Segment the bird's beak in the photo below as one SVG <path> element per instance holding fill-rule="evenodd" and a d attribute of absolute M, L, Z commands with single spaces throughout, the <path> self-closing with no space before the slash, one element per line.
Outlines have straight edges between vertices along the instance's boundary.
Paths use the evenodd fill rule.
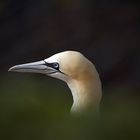
<path fill-rule="evenodd" d="M 10 68 L 8 71 L 17 72 L 23 72 L 38 73 L 47 74 L 51 74 L 56 72 L 56 70 L 46 65 L 49 64 L 44 61 L 37 61 L 39 62 L 28 63 L 24 64 L 16 65 Z"/>

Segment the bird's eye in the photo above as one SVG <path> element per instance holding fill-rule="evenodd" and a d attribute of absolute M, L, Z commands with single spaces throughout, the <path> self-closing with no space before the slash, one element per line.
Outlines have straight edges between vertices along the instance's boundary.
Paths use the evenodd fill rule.
<path fill-rule="evenodd" d="M 52 63 L 53 68 L 57 69 L 58 71 L 59 67 L 59 64 L 57 63 Z"/>

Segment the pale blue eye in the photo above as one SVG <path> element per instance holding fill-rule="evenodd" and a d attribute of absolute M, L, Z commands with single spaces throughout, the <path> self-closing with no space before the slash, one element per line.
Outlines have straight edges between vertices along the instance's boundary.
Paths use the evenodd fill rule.
<path fill-rule="evenodd" d="M 58 69 L 59 69 L 59 64 L 57 63 L 52 63 L 53 68 Z"/>

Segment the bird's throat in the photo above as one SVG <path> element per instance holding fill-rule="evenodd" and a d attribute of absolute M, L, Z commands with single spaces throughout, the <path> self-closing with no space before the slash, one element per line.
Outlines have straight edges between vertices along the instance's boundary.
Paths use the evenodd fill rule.
<path fill-rule="evenodd" d="M 99 107 L 101 96 L 101 90 L 96 87 L 93 82 L 91 83 L 89 83 L 85 82 L 87 83 L 76 81 L 72 81 L 68 83 L 68 85 L 71 91 L 73 99 L 73 104 L 71 110 L 72 113 L 77 113 L 77 112 L 81 113 L 86 111 L 92 108 L 94 110 Z"/>

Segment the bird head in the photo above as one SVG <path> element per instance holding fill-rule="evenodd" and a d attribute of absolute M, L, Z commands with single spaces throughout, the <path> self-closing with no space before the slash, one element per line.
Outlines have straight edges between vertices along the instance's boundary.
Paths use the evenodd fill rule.
<path fill-rule="evenodd" d="M 20 65 L 16 65 L 10 68 L 9 71 L 20 72 L 24 72 L 39 73 L 46 74 L 46 75 L 60 79 L 66 82 L 69 80 L 74 79 L 78 79 L 82 77 L 86 74 L 90 76 L 90 74 L 93 69 L 93 64 L 86 58 L 80 53 L 76 51 L 63 51 L 65 52 L 58 53 L 44 60 L 31 63 L 22 64 Z"/>
<path fill-rule="evenodd" d="M 23 64 L 19 65 L 16 65 L 10 68 L 9 71 L 22 72 L 42 73 L 47 75 L 61 80 L 66 82 L 68 85 L 72 93 L 73 99 L 73 104 L 71 110 L 71 112 L 77 112 L 77 111 L 81 112 L 81 110 L 85 110 L 85 109 L 90 107 L 91 106 L 95 106 L 92 108 L 98 108 L 99 103 L 100 103 L 102 91 L 101 90 L 101 84 L 99 76 L 97 71 L 93 64 L 85 57 L 80 53 L 75 51 L 63 51 L 65 52 L 58 53 L 48 58 L 41 61 L 30 63 Z"/>

